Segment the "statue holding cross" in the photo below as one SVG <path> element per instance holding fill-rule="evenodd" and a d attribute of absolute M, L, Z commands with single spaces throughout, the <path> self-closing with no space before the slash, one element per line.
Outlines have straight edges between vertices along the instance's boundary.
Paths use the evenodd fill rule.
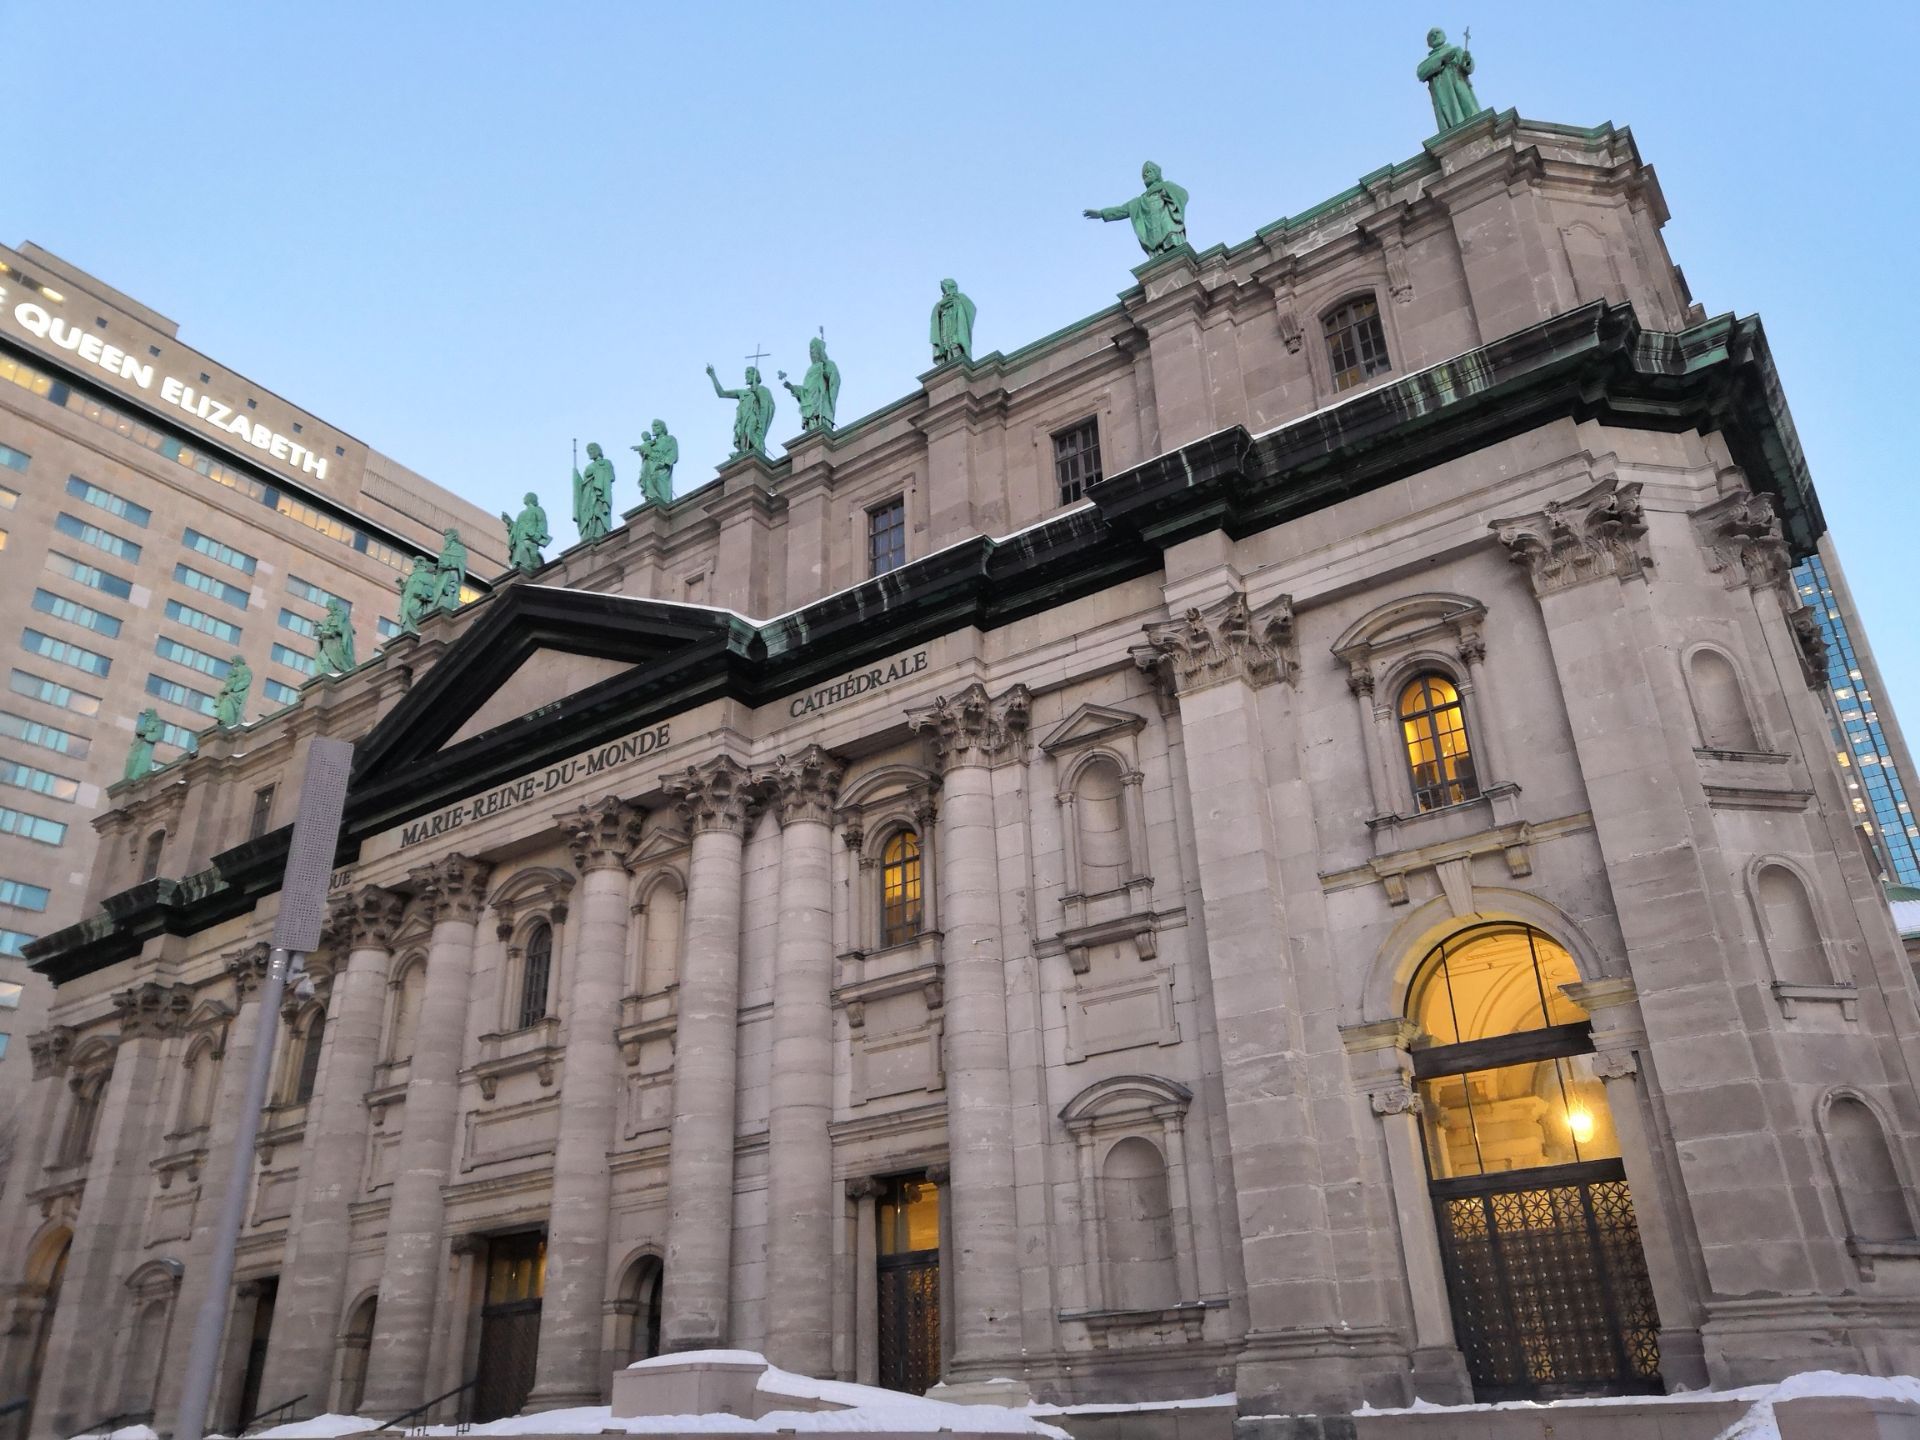
<path fill-rule="evenodd" d="M 733 436 L 734 449 L 730 461 L 754 454 L 765 459 L 765 441 L 774 414 L 774 400 L 770 389 L 763 385 L 757 364 L 749 363 L 745 373 L 745 383 L 741 389 L 723 389 L 712 364 L 705 367 L 717 397 L 736 401 Z M 750 361 L 767 358 L 765 352 L 757 351 Z"/>

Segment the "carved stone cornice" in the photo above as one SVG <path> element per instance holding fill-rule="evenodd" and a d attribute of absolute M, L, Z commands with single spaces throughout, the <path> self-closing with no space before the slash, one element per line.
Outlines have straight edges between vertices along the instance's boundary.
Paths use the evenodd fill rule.
<path fill-rule="evenodd" d="M 1792 564 L 1771 496 L 1740 489 L 1695 512 L 1693 518 L 1709 558 L 1710 569 L 1722 574 L 1727 588 L 1786 586 Z"/>
<path fill-rule="evenodd" d="M 70 1026 L 56 1025 L 28 1037 L 33 1079 L 40 1080 L 65 1073 L 72 1054 L 75 1033 Z"/>
<path fill-rule="evenodd" d="M 112 998 L 121 1042 L 171 1036 L 182 1028 L 192 1007 L 192 988 L 182 984 L 170 985 L 148 981 L 116 993 Z"/>
<path fill-rule="evenodd" d="M 366 885 L 336 898 L 330 903 L 325 935 L 330 944 L 349 953 L 356 950 L 389 950 L 404 913 L 405 900 L 397 893 L 379 886 Z"/>
<path fill-rule="evenodd" d="M 245 1005 L 256 995 L 268 972 L 272 947 L 265 942 L 256 942 L 222 955 L 223 966 L 234 982 L 236 994 L 236 1005 Z"/>
<path fill-rule="evenodd" d="M 846 765 L 818 744 L 812 744 L 793 755 L 781 755 L 759 775 L 783 825 L 799 821 L 828 825 Z"/>
<path fill-rule="evenodd" d="M 664 775 L 661 783 L 694 835 L 714 830 L 743 834 L 758 802 L 758 789 L 748 768 L 723 753 L 703 765 L 691 765 L 683 772 Z"/>
<path fill-rule="evenodd" d="M 997 697 L 990 697 L 984 685 L 976 681 L 955 695 L 938 697 L 929 705 L 908 710 L 909 728 L 926 736 L 942 773 L 963 766 L 989 766 L 1024 753 L 1032 700 L 1026 686 L 1017 683 Z"/>
<path fill-rule="evenodd" d="M 408 886 L 431 924 L 445 921 L 476 922 L 485 902 L 487 883 L 492 871 L 490 864 L 456 852 L 433 864 L 414 868 L 408 873 Z"/>
<path fill-rule="evenodd" d="M 857 1201 L 876 1197 L 880 1187 L 878 1181 L 872 1177 L 856 1177 L 846 1180 L 845 1185 L 847 1197 L 851 1200 Z"/>
<path fill-rule="evenodd" d="M 1811 688 L 1822 688 L 1826 684 L 1828 663 L 1828 647 L 1817 616 L 1812 607 L 1804 604 L 1786 613 L 1786 618 L 1795 642 L 1797 656 L 1805 683 Z"/>
<path fill-rule="evenodd" d="M 1253 610 L 1242 591 L 1206 607 L 1190 607 L 1180 619 L 1146 625 L 1147 644 L 1130 649 L 1136 664 L 1170 693 L 1182 696 L 1232 679 L 1257 687 L 1292 679 L 1298 669 L 1294 643 L 1294 619 L 1290 595 L 1280 595 Z"/>
<path fill-rule="evenodd" d="M 639 842 L 646 813 L 643 807 L 609 796 L 556 814 L 555 819 L 565 836 L 574 865 L 582 876 L 598 870 L 624 869 L 630 861 Z"/>
<path fill-rule="evenodd" d="M 1513 561 L 1527 566 L 1536 596 L 1544 596 L 1593 580 L 1614 576 L 1625 578 L 1639 574 L 1650 562 L 1642 542 L 1647 530 L 1640 498 L 1641 483 L 1620 484 L 1610 475 L 1569 500 L 1550 502 L 1538 512 L 1491 521 L 1490 527 Z"/>

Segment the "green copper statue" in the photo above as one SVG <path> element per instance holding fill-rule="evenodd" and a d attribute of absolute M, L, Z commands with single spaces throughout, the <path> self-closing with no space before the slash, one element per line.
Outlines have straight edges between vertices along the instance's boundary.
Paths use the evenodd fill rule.
<path fill-rule="evenodd" d="M 971 361 L 972 330 L 976 311 L 975 303 L 959 291 L 956 280 L 950 278 L 941 280 L 941 297 L 933 309 L 930 324 L 930 337 L 935 365 L 943 365 L 956 360 Z"/>
<path fill-rule="evenodd" d="M 466 574 L 468 553 L 456 529 L 448 528 L 443 533 L 443 548 L 436 566 L 440 583 L 436 603 L 441 612 L 451 613 L 459 608 Z"/>
<path fill-rule="evenodd" d="M 799 387 L 786 380 L 786 372 L 778 371 L 778 376 L 795 398 L 800 409 L 803 431 L 832 430 L 841 380 L 839 366 L 828 358 L 823 337 L 817 337 L 809 342 L 810 367 Z"/>
<path fill-rule="evenodd" d="M 613 466 L 597 443 L 590 442 L 587 447 L 589 462 L 584 471 L 576 467 L 573 474 L 573 513 L 581 542 L 590 543 L 604 538 L 611 528 L 612 494 L 615 478 Z"/>
<path fill-rule="evenodd" d="M 354 639 L 350 615 L 338 597 L 330 597 L 327 602 L 326 614 L 318 623 L 316 631 L 318 669 L 321 673 L 344 674 L 354 668 L 356 663 Z"/>
<path fill-rule="evenodd" d="M 1444 133 L 1465 123 L 1482 109 L 1469 82 L 1474 66 L 1470 52 L 1462 45 L 1448 45 L 1444 30 L 1436 26 L 1427 32 L 1428 54 L 1417 68 L 1417 78 L 1428 84 L 1439 133 Z"/>
<path fill-rule="evenodd" d="M 1121 206 L 1084 210 L 1085 217 L 1106 221 L 1129 220 L 1144 252 L 1151 257 L 1167 253 L 1187 244 L 1184 215 L 1189 193 L 1185 189 L 1163 179 L 1160 167 L 1149 160 L 1142 167 L 1143 193 Z"/>
<path fill-rule="evenodd" d="M 403 632 L 417 634 L 420 622 L 434 606 L 440 593 L 440 577 L 433 561 L 423 556 L 414 556 L 412 563 L 412 570 L 400 581 L 400 601 L 398 622 Z"/>
<path fill-rule="evenodd" d="M 632 448 L 642 457 L 642 469 L 639 479 L 644 504 L 664 506 L 672 501 L 672 472 L 679 458 L 678 442 L 669 432 L 664 421 L 657 419 L 652 422 L 651 432 Z"/>
<path fill-rule="evenodd" d="M 252 678 L 252 672 L 241 655 L 235 653 L 229 661 L 230 669 L 214 700 L 216 724 L 223 729 L 239 728 L 244 722 L 244 711 Z"/>
<path fill-rule="evenodd" d="M 156 709 L 148 708 L 139 713 L 134 728 L 134 740 L 128 754 L 122 778 L 129 781 L 141 779 L 153 770 L 154 746 L 163 733 L 161 720 Z"/>
<path fill-rule="evenodd" d="M 507 541 L 511 566 L 524 575 L 531 575 L 545 563 L 540 547 L 551 541 L 548 519 L 534 492 L 528 492 L 524 497 L 524 508 L 516 519 L 503 512 L 501 517 L 507 528 Z"/>
<path fill-rule="evenodd" d="M 737 459 L 747 455 L 765 456 L 765 439 L 770 427 L 774 411 L 774 399 L 769 389 L 762 384 L 759 369 L 750 365 L 745 372 L 745 383 L 741 389 L 731 390 L 722 388 L 713 367 L 709 365 L 706 370 L 718 398 L 737 400 L 733 431 L 734 451 L 730 459 Z"/>

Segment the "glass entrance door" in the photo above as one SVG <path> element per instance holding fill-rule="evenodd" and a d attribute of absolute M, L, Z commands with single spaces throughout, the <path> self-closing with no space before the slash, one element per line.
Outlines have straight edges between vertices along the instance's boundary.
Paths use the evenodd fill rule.
<path fill-rule="evenodd" d="M 939 1188 L 920 1175 L 886 1180 L 876 1210 L 879 1233 L 877 1250 L 879 1382 L 883 1387 L 920 1395 L 940 1380 L 942 1364 L 940 1321 Z"/>

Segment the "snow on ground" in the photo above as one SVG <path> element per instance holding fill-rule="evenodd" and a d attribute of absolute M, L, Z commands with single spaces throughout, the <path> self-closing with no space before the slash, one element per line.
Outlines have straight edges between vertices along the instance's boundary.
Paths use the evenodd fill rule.
<path fill-rule="evenodd" d="M 361 1416 L 332 1413 L 326 1413 L 314 1417 L 267 1428 L 250 1435 L 247 1440 L 290 1440 L 294 1437 L 312 1437 L 316 1440 L 326 1440 L 330 1437 L 364 1433 L 380 1426 L 383 1421 Z"/>
<path fill-rule="evenodd" d="M 1237 1406 L 1237 1393 L 1226 1393 L 1196 1398 L 1142 1402 L 1095 1402 L 1070 1405 L 1057 1405 L 1034 1403 L 1022 1407 L 1022 1413 L 1034 1416 L 1080 1415 Z"/>
<path fill-rule="evenodd" d="M 97 1431 L 71 1437 L 71 1440 L 158 1440 L 157 1432 L 150 1426 L 143 1424 L 121 1427 L 107 1432 Z"/>

